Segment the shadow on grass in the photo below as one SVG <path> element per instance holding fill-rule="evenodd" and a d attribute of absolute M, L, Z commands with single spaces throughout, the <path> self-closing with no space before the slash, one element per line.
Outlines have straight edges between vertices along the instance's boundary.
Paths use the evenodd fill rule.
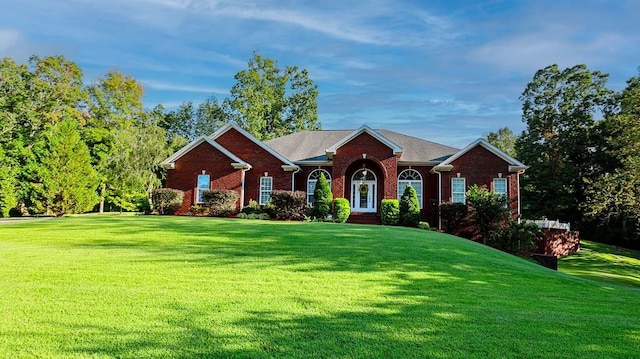
<path fill-rule="evenodd" d="M 179 218 L 134 218 L 120 219 L 94 217 L 55 223 L 65 236 L 90 234 L 90 238 L 76 238 L 59 244 L 63 246 L 149 253 L 149 256 L 134 257 L 136 261 L 195 265 L 204 270 L 218 265 L 242 269 L 278 268 L 282 275 L 294 273 L 312 276 L 316 272 L 368 274 L 381 271 L 383 277 L 366 277 L 380 286 L 382 292 L 338 309 L 320 305 L 312 298 L 294 295 L 293 299 L 302 309 L 291 310 L 274 304 L 274 308 L 249 310 L 240 307 L 241 317 L 228 323 L 219 318 L 215 307 L 199 306 L 195 309 L 183 303 L 167 300 L 153 322 L 138 323 L 127 330 L 108 326 L 74 325 L 69 330 L 79 333 L 60 347 L 71 355 L 103 356 L 127 358 L 187 357 L 216 358 L 326 357 L 364 358 L 387 357 L 481 358 L 494 357 L 565 357 L 569 358 L 638 357 L 640 325 L 636 314 L 630 314 L 627 321 L 619 321 L 616 290 L 603 296 L 601 288 L 578 282 L 570 292 L 562 289 L 568 281 L 538 266 L 477 244 L 426 231 L 373 226 L 355 226 L 314 223 L 302 226 L 296 223 Z M 590 303 L 587 298 L 595 295 L 606 300 Z"/>

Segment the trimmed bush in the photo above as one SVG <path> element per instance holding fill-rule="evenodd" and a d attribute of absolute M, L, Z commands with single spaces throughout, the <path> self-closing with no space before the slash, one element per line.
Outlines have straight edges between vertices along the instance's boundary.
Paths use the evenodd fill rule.
<path fill-rule="evenodd" d="M 236 203 L 238 200 L 239 196 L 237 192 L 230 190 L 203 190 L 202 195 L 205 205 L 208 209 L 208 215 L 216 217 L 225 217 L 235 212 L 236 210 Z"/>
<path fill-rule="evenodd" d="M 430 230 L 430 226 L 428 222 L 420 221 L 417 227 L 421 229 Z"/>
<path fill-rule="evenodd" d="M 446 202 L 448 203 L 442 203 L 439 205 L 440 217 L 442 222 L 443 230 L 447 233 L 455 233 L 461 229 L 463 222 L 467 216 L 468 209 L 466 204 L 460 203 Z"/>
<path fill-rule="evenodd" d="M 271 192 L 271 203 L 275 208 L 275 218 L 281 220 L 292 220 L 301 221 L 305 219 L 305 214 L 307 209 L 306 198 L 306 193 L 302 191 L 291 192 L 289 191 L 276 190 Z"/>
<path fill-rule="evenodd" d="M 241 212 L 245 214 L 260 214 L 261 210 L 260 206 L 257 201 L 253 200 L 250 200 L 247 206 L 243 207 L 243 208 Z"/>
<path fill-rule="evenodd" d="M 333 202 L 333 208 L 334 212 L 333 217 L 334 221 L 340 223 L 345 223 L 350 215 L 350 205 L 349 201 L 345 198 L 336 198 Z"/>
<path fill-rule="evenodd" d="M 154 210 L 156 212 L 161 215 L 172 214 L 178 210 L 182 204 L 184 192 L 176 189 L 166 188 L 158 188 L 152 192 L 151 198 Z"/>
<path fill-rule="evenodd" d="M 488 245 L 497 249 L 514 254 L 522 254 L 529 253 L 535 250 L 538 242 L 544 239 L 544 235 L 539 227 L 534 223 L 517 223 L 516 221 L 510 220 L 507 224 L 497 230 L 495 234 L 489 238 Z"/>
<path fill-rule="evenodd" d="M 327 217 L 331 212 L 331 206 L 333 198 L 330 186 L 328 182 L 323 173 L 321 173 L 315 185 L 314 194 L 314 200 L 313 204 L 314 212 L 314 216 L 318 218 L 323 219 Z"/>
<path fill-rule="evenodd" d="M 399 208 L 399 201 L 396 199 L 383 199 L 381 202 L 381 219 L 383 225 L 397 225 L 399 221 L 399 217 L 400 213 Z"/>
<path fill-rule="evenodd" d="M 207 216 L 209 211 L 207 207 L 203 205 L 194 205 L 190 208 L 189 212 L 192 216 L 196 216 L 199 217 L 203 216 Z"/>
<path fill-rule="evenodd" d="M 508 220 L 511 216 L 508 206 L 508 198 L 501 194 L 497 194 L 473 184 L 467 192 L 467 198 L 468 204 L 471 210 L 470 215 L 473 222 L 481 236 L 484 244 L 500 229 L 504 221 Z"/>
<path fill-rule="evenodd" d="M 400 200 L 399 207 L 399 220 L 402 225 L 410 227 L 416 227 L 420 221 L 421 217 L 419 201 L 415 189 L 411 186 L 407 186 Z"/>

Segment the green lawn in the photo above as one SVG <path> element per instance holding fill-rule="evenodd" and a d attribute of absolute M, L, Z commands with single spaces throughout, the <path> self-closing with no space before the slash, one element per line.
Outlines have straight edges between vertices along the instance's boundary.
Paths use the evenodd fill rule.
<path fill-rule="evenodd" d="M 581 277 L 609 283 L 640 288 L 640 252 L 589 241 L 581 241 L 581 250 L 577 253 L 560 259 L 558 265 L 560 271 L 573 275 Z"/>
<path fill-rule="evenodd" d="M 8 358 L 401 358 L 640 358 L 640 290 L 573 277 L 462 239 L 429 231 L 394 227 L 148 216 L 86 216 L 0 225 L 0 357 Z"/>

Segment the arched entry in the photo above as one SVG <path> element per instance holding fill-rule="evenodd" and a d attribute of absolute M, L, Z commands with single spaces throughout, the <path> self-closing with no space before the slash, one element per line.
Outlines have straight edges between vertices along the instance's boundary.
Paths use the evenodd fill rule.
<path fill-rule="evenodd" d="M 354 173 L 351 180 L 351 212 L 377 212 L 377 197 L 378 185 L 376 176 L 371 169 L 363 168 Z"/>

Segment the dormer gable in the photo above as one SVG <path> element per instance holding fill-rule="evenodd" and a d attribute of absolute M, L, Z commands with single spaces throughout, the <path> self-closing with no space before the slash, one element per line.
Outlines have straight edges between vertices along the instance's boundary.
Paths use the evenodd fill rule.
<path fill-rule="evenodd" d="M 231 160 L 230 165 L 237 169 L 250 169 L 251 165 L 238 157 L 218 143 L 206 136 L 202 136 L 197 138 L 186 145 L 169 157 L 160 163 L 160 166 L 166 169 L 171 169 L 175 168 L 175 162 L 201 144 L 206 143 L 213 147 Z"/>
<path fill-rule="evenodd" d="M 295 171 L 300 168 L 282 155 L 263 142 L 259 140 L 248 132 L 237 125 L 232 123 L 228 123 L 228 124 L 219 129 L 211 135 L 209 137 L 210 139 L 215 141 L 221 137 L 228 132 L 233 130 L 237 132 L 274 157 L 283 163 L 282 168 L 286 171 Z"/>
<path fill-rule="evenodd" d="M 453 167 L 452 163 L 459 158 L 478 146 L 480 146 L 484 148 L 507 163 L 509 172 L 514 172 L 523 171 L 529 168 L 521 162 L 507 154 L 484 139 L 480 138 L 451 156 L 433 168 L 434 171 L 439 172 L 445 172 L 450 171 Z"/>
<path fill-rule="evenodd" d="M 359 128 L 341 139 L 330 147 L 325 150 L 326 154 L 329 159 L 332 159 L 336 153 L 338 149 L 351 141 L 362 134 L 366 133 L 374 138 L 378 141 L 391 149 L 396 157 L 399 158 L 401 157 L 404 150 L 399 146 L 378 132 L 366 125 L 364 125 Z"/>

